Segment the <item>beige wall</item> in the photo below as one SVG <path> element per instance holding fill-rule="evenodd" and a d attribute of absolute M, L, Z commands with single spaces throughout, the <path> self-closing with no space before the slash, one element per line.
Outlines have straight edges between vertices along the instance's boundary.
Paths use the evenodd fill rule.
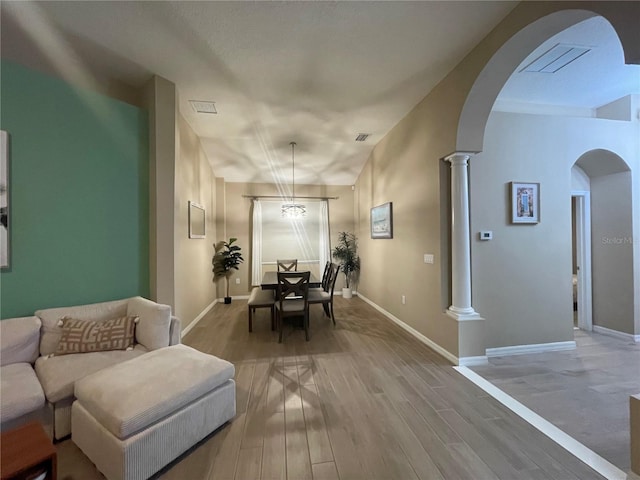
<path fill-rule="evenodd" d="M 150 297 L 155 301 L 175 307 L 174 232 L 175 163 L 177 144 L 177 126 L 176 122 L 177 96 L 175 85 L 162 77 L 154 76 L 145 87 L 145 97 L 149 115 L 149 150 L 150 160 L 149 164 L 150 186 L 149 216 L 150 240 Z"/>
<path fill-rule="evenodd" d="M 450 152 L 454 144 L 456 123 L 447 104 L 447 99 L 454 91 L 439 86 L 398 124 L 375 148 L 356 183 L 356 227 L 360 242 L 362 264 L 358 292 L 453 354 L 458 355 L 458 323 L 446 315 L 442 306 L 442 269 L 448 270 L 448 259 L 441 256 L 441 189 L 449 186 L 440 184 L 441 157 Z M 393 239 L 370 239 L 370 207 L 393 201 Z M 435 264 L 424 264 L 423 257 L 424 253 L 435 255 Z M 468 356 L 485 354 L 483 350 L 469 352 Z M 406 303 L 402 304 L 402 295 L 406 296 Z"/>
<path fill-rule="evenodd" d="M 240 270 L 232 275 L 230 294 L 234 296 L 248 295 L 250 290 L 251 262 L 251 199 L 242 197 L 245 195 L 279 195 L 276 184 L 241 183 L 225 183 L 225 225 L 226 233 L 218 235 L 217 240 L 227 240 L 231 237 L 239 238 L 237 244 L 241 246 L 245 262 L 241 265 Z M 314 196 L 339 197 L 338 199 L 329 201 L 330 232 L 332 245 L 336 243 L 338 231 L 354 231 L 353 204 L 353 192 L 350 186 L 296 185 L 296 194 L 300 196 Z M 218 285 L 218 298 L 224 297 L 224 281 L 220 281 Z M 341 288 L 341 278 L 335 289 Z M 236 284 L 236 279 L 240 279 L 240 284 Z"/>
<path fill-rule="evenodd" d="M 201 146 L 199 139 L 183 117 L 179 115 L 178 120 L 177 150 L 175 170 L 175 304 L 174 313 L 183 321 L 183 329 L 208 307 L 216 298 L 216 290 L 212 280 L 212 259 L 214 251 L 213 244 L 216 237 L 216 178 Z M 206 239 L 190 239 L 188 233 L 188 201 L 196 202 L 205 208 L 206 216 Z"/>
<path fill-rule="evenodd" d="M 633 250 L 631 188 L 631 171 L 591 178 L 592 259 L 593 283 L 593 324 L 634 335 L 633 308 L 634 295 L 633 280 Z"/>
<path fill-rule="evenodd" d="M 506 79 L 514 69 L 494 64 L 485 70 L 492 58 L 509 40 L 534 21 L 562 9 L 585 8 L 610 15 L 624 40 L 631 58 L 638 58 L 637 31 L 628 15 L 606 2 L 523 2 L 467 55 L 465 59 L 376 145 L 356 183 L 356 229 L 361 241 L 362 269 L 358 292 L 457 357 L 484 355 L 486 347 L 552 342 L 572 339 L 571 316 L 570 167 L 585 150 L 586 144 L 571 145 L 571 154 L 565 151 L 560 164 L 550 165 L 548 158 L 558 158 L 560 148 L 549 157 L 544 156 L 553 148 L 525 136 L 520 136 L 518 148 L 499 158 L 487 148 L 471 160 L 470 173 L 472 252 L 473 304 L 487 322 L 456 322 L 443 313 L 450 295 L 447 210 L 448 174 L 440 159 L 466 145 L 482 145 L 485 119 L 472 112 L 486 109 L 487 116 L 502 83 L 495 78 Z M 542 183 L 542 221 L 541 225 L 512 227 L 508 223 L 508 182 L 513 181 L 538 181 Z M 370 240 L 369 235 L 369 208 L 390 201 L 394 204 L 394 238 L 390 240 Z M 572 24 L 571 15 L 564 15 L 550 28 L 536 28 L 536 37 L 527 33 L 519 37 L 520 51 L 507 53 L 506 63 L 515 65 L 550 35 Z M 458 122 L 468 95 L 483 70 L 484 81 L 496 83 L 487 102 L 471 105 L 463 128 L 458 131 Z M 629 131 L 637 131 L 637 127 L 623 126 L 625 143 L 616 153 L 637 163 L 637 140 L 630 140 Z M 620 134 L 620 124 L 602 123 L 609 132 L 601 145 L 595 144 L 592 148 L 607 148 Z M 481 244 L 476 240 L 479 229 L 494 229 L 495 240 Z M 435 254 L 435 265 L 423 264 L 424 253 Z M 558 133 L 564 132 L 563 119 L 551 122 Z M 517 260 L 516 268 L 504 269 L 505 257 L 510 261 Z M 511 132 L 512 124 L 504 123 L 502 132 Z M 533 275 L 535 280 L 532 284 L 527 275 Z M 466 138 L 460 132 L 472 133 Z M 491 272 L 497 266 L 499 273 Z"/>

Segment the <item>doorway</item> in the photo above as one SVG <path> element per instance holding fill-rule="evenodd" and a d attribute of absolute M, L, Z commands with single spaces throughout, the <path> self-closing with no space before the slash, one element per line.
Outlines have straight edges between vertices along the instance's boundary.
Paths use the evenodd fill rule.
<path fill-rule="evenodd" d="M 590 191 L 572 191 L 571 195 L 572 209 L 572 234 L 573 262 L 572 280 L 573 284 L 574 326 L 580 329 L 590 331 L 592 330 L 592 302 L 591 271 L 591 232 Z"/>

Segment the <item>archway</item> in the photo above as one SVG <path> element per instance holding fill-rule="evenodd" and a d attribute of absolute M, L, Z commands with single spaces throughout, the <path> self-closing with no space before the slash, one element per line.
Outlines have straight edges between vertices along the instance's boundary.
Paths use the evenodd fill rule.
<path fill-rule="evenodd" d="M 619 153 L 618 158 L 631 154 L 615 140 L 616 130 L 610 125 L 595 125 L 586 120 L 599 115 L 584 114 L 581 119 L 565 121 L 566 114 L 548 113 L 518 117 L 492 111 L 493 104 L 510 76 L 530 60 L 529 56 L 539 47 L 574 26 L 600 19 L 613 32 L 622 64 L 622 48 L 615 30 L 596 13 L 582 10 L 569 10 L 550 14 L 535 21 L 515 35 L 498 50 L 478 77 L 465 103 L 458 128 L 458 146 L 463 150 L 480 152 L 470 161 L 472 256 L 472 293 L 476 310 L 487 319 L 487 356 L 518 352 L 519 347 L 534 345 L 541 350 L 575 347 L 570 301 L 572 288 L 569 267 L 571 261 L 570 234 L 570 204 L 561 200 L 571 194 L 571 165 L 586 152 L 602 150 Z M 541 221 L 535 225 L 512 225 L 509 212 L 509 184 L 515 181 L 538 182 L 541 188 Z M 493 231 L 493 240 L 482 243 L 476 234 L 485 230 Z M 629 263 L 632 286 L 634 271 L 632 254 Z M 626 138 L 632 138 L 633 130 L 624 125 Z M 633 298 L 626 304 L 631 306 L 630 318 L 634 318 Z M 633 207 L 632 194 L 628 193 L 629 213 Z M 487 144 L 490 130 L 493 134 L 492 144 Z"/>
<path fill-rule="evenodd" d="M 576 220 L 579 227 L 577 234 L 577 263 L 581 267 L 577 272 L 578 314 L 592 314 L 593 331 L 616 335 L 634 335 L 634 299 L 628 292 L 633 292 L 634 275 L 633 264 L 633 201 L 632 174 L 629 165 L 616 153 L 603 149 L 594 149 L 586 152 L 577 159 L 572 170 L 580 169 L 584 174 L 580 189 L 588 192 L 590 212 L 578 211 Z"/>

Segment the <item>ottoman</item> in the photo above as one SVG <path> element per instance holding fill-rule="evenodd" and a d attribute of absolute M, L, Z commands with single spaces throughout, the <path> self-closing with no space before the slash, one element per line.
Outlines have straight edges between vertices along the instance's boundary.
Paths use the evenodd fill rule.
<path fill-rule="evenodd" d="M 234 366 L 230 363 L 181 344 L 163 348 L 107 368 L 83 378 L 75 383 L 75 401 L 71 407 L 72 440 L 109 480 L 143 480 L 154 474 L 217 428 L 235 416 L 235 399 Z"/>

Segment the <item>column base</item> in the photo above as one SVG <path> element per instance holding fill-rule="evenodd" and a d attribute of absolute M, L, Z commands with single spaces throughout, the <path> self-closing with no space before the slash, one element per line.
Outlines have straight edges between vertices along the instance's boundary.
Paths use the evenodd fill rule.
<path fill-rule="evenodd" d="M 458 309 L 455 307 L 449 307 L 446 312 L 447 315 L 453 318 L 458 321 L 475 320 L 484 320 L 473 308 L 465 309 Z"/>

